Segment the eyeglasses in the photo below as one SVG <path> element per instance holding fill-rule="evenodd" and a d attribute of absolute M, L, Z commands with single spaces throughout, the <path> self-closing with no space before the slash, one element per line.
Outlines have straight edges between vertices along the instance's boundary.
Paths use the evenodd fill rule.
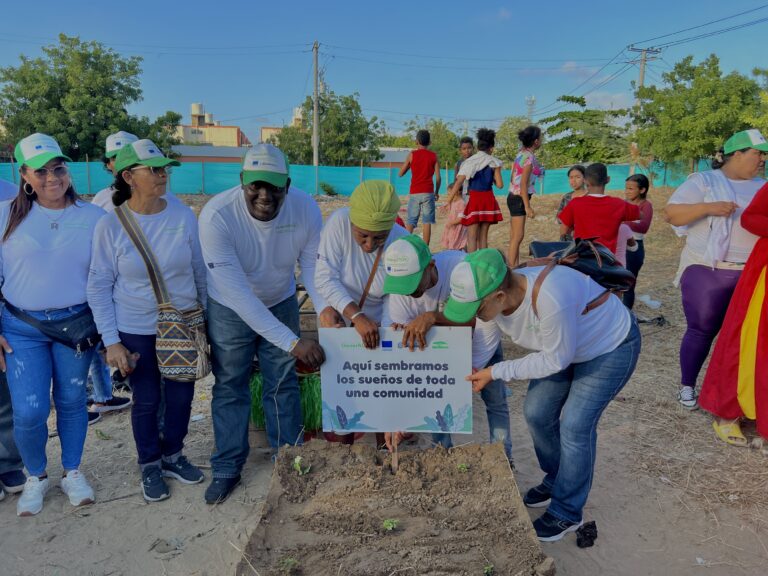
<path fill-rule="evenodd" d="M 143 166 L 138 166 L 130 169 L 131 172 L 136 170 L 145 169 L 149 170 L 154 176 L 169 175 L 171 174 L 172 170 L 170 166 L 161 167 Z"/>
<path fill-rule="evenodd" d="M 271 184 L 256 181 L 245 185 L 246 190 L 252 193 L 256 193 L 262 188 L 266 189 L 266 191 L 273 195 L 279 195 L 285 193 L 286 189 L 284 188 L 280 188 Z"/>
<path fill-rule="evenodd" d="M 68 167 L 64 165 L 60 165 L 50 169 L 46 168 L 42 168 L 36 169 L 33 172 L 35 176 L 41 179 L 46 179 L 50 173 L 57 178 L 61 178 L 65 176 L 69 173 Z"/>

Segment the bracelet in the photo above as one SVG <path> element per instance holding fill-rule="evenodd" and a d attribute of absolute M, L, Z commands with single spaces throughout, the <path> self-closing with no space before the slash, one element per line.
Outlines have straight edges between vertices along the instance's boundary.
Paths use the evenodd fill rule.
<path fill-rule="evenodd" d="M 295 338 L 290 344 L 288 350 L 289 353 L 293 352 L 300 339 L 299 338 Z"/>
<path fill-rule="evenodd" d="M 354 321 L 357 317 L 363 315 L 364 313 L 362 310 L 357 312 L 350 317 L 350 321 Z"/>

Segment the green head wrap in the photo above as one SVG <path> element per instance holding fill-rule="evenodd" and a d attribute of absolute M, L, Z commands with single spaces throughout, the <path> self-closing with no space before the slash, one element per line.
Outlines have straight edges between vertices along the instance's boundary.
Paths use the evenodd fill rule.
<path fill-rule="evenodd" d="M 359 228 L 374 232 L 389 230 L 393 227 L 396 217 L 401 205 L 393 187 L 389 182 L 382 180 L 363 181 L 353 192 L 350 199 L 349 217 L 352 223 Z"/>

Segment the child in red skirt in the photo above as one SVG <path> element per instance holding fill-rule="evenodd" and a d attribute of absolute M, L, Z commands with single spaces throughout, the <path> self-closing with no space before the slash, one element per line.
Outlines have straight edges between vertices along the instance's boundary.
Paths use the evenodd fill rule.
<path fill-rule="evenodd" d="M 502 188 L 503 184 L 501 173 L 502 161 L 491 155 L 495 144 L 495 130 L 481 128 L 477 133 L 477 153 L 462 162 L 457 179 L 453 186 L 452 193 L 460 193 L 465 180 L 468 180 L 469 200 L 465 208 L 461 224 L 467 227 L 467 243 L 468 253 L 488 247 L 488 232 L 491 224 L 495 224 L 503 220 L 502 214 L 493 192 L 493 187 Z"/>

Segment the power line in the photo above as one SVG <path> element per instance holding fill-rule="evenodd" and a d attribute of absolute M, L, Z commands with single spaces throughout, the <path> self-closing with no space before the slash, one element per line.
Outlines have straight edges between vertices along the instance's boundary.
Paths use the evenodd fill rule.
<path fill-rule="evenodd" d="M 697 35 L 658 45 L 657 48 L 662 49 L 683 44 L 697 40 L 706 38 L 749 27 L 762 23 L 768 22 L 768 17 L 766 17 L 741 24 Z"/>
<path fill-rule="evenodd" d="M 652 41 L 676 35 L 681 33 L 686 32 L 704 27 L 740 16 L 758 11 L 768 7 L 768 3 L 755 8 L 735 14 L 714 20 L 695 26 L 683 29 L 659 36 L 635 42 L 635 44 L 645 44 Z"/>

